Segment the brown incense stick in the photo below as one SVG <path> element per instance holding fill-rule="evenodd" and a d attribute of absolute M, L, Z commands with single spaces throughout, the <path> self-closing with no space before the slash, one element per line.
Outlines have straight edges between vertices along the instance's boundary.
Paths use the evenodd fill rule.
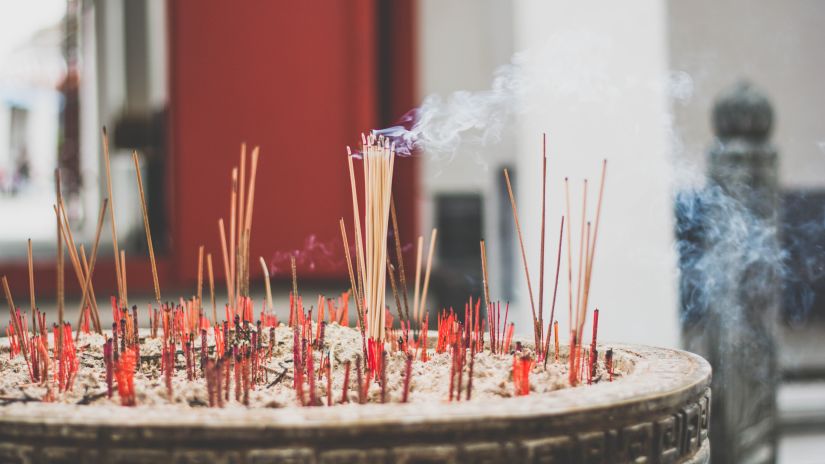
<path fill-rule="evenodd" d="M 294 313 L 290 319 L 294 321 L 297 325 L 297 318 L 298 312 L 302 310 L 298 308 L 298 298 L 297 275 L 297 270 L 296 266 L 295 257 L 291 254 L 290 259 L 292 278 L 293 299 L 294 303 L 291 309 Z"/>
<path fill-rule="evenodd" d="M 242 291 L 239 281 L 242 267 L 238 261 L 240 260 L 244 233 L 245 203 L 246 179 L 246 160 L 247 156 L 246 149 L 246 144 L 242 143 L 241 147 L 239 167 L 240 165 L 238 187 L 237 231 L 237 236 L 238 242 L 234 251 L 238 256 L 236 259 L 235 292 L 236 302 Z"/>
<path fill-rule="evenodd" d="M 426 305 L 429 282 L 431 273 L 432 263 L 437 234 L 437 229 L 433 229 L 431 235 L 430 246 L 428 250 L 428 254 L 425 275 L 421 297 L 419 311 L 420 317 L 424 317 Z"/>
<path fill-rule="evenodd" d="M 259 259 L 264 275 L 267 307 L 270 312 L 273 308 L 271 287 L 269 270 L 265 260 L 262 256 Z"/>
<path fill-rule="evenodd" d="M 362 299 L 359 293 L 357 284 L 352 264 L 349 248 L 344 219 L 340 218 L 339 222 L 347 266 L 356 307 L 356 312 L 358 319 L 360 328 L 362 333 L 365 331 L 362 306 Z"/>
<path fill-rule="evenodd" d="M 102 230 L 105 220 L 105 216 L 108 203 L 108 199 L 104 198 L 102 203 L 97 226 L 94 245 L 92 251 L 91 261 L 89 265 L 89 270 L 86 274 L 86 279 L 81 288 L 82 292 L 80 310 L 81 318 L 84 309 L 87 303 L 91 286 L 91 280 L 95 265 Z M 95 321 L 95 329 L 97 333 L 102 334 L 102 330 L 99 319 L 99 313 L 93 310 Z M 79 333 L 80 323 L 78 323 L 78 335 Z"/>
<path fill-rule="evenodd" d="M 238 197 L 238 168 L 233 168 L 231 176 L 232 180 L 232 188 L 230 198 L 230 224 L 229 257 L 229 273 L 227 278 L 230 283 L 229 288 L 230 292 L 228 296 L 228 300 L 231 306 L 235 307 L 235 294 L 237 289 L 235 285 L 236 281 L 236 253 L 237 249 L 236 234 L 236 221 Z"/>
<path fill-rule="evenodd" d="M 200 244 L 198 251 L 197 289 L 197 300 L 198 308 L 202 311 L 202 300 L 203 278 L 204 251 L 204 246 Z"/>
<path fill-rule="evenodd" d="M 55 213 L 59 216 L 60 220 L 61 233 L 63 237 L 71 263 L 75 272 L 76 277 L 78 281 L 78 285 L 82 286 L 85 280 L 85 274 L 80 263 L 76 245 L 73 239 L 73 235 L 70 228 L 65 206 L 61 197 L 61 207 L 59 210 L 55 204 L 54 209 Z M 91 292 L 92 298 L 89 303 L 93 312 L 97 313 L 98 311 L 96 299 L 94 297 L 94 290 L 92 287 Z"/>
<path fill-rule="evenodd" d="M 212 257 L 211 253 L 207 253 L 207 267 L 210 289 L 211 303 L 213 311 L 213 324 L 216 324 L 218 322 L 216 306 L 215 291 L 214 278 L 212 262 Z"/>
<path fill-rule="evenodd" d="M 351 192 L 353 208 L 355 239 L 356 267 L 356 271 L 358 278 L 358 294 L 363 297 L 364 293 L 364 288 L 365 274 L 364 270 L 365 262 L 363 240 L 361 230 L 361 221 L 359 209 L 359 205 L 354 173 L 353 158 L 350 147 L 347 147 L 349 172 L 350 176 Z"/>
<path fill-rule="evenodd" d="M 15 332 L 22 338 L 22 328 L 19 320 L 16 316 L 16 307 L 13 301 L 12 295 L 5 274 L 2 277 L 2 285 L 9 308 L 11 318 L 11 322 L 14 327 Z M 27 363 L 28 363 L 28 346 L 24 343 L 20 343 L 21 350 Z"/>
<path fill-rule="evenodd" d="M 566 217 L 568 218 L 567 235 L 568 279 L 568 301 L 569 305 L 568 318 L 571 330 L 571 332 L 574 323 L 573 318 L 573 303 L 572 258 L 571 222 L 572 223 L 571 214 L 569 188 L 569 182 L 566 176 L 564 180 L 565 191 Z"/>
<path fill-rule="evenodd" d="M 577 284 L 577 290 L 575 312 L 575 327 L 579 327 L 579 319 L 582 295 L 583 288 L 582 285 L 583 265 L 585 252 L 588 251 L 585 243 L 587 226 L 589 224 L 586 220 L 587 194 L 587 179 L 584 179 L 583 184 L 583 190 L 581 233 L 579 244 L 579 256 Z"/>
<path fill-rule="evenodd" d="M 518 216 L 517 208 L 508 171 L 505 167 L 504 172 L 508 193 L 510 200 L 515 224 L 519 241 L 525 273 L 530 301 L 533 321 L 533 328 L 536 346 L 540 346 L 538 338 L 538 334 L 535 328 L 537 319 L 532 287 L 527 262 L 526 253 L 519 221 Z"/>
<path fill-rule="evenodd" d="M 32 330 L 36 333 L 36 315 L 35 288 L 34 284 L 33 261 L 32 243 L 31 239 L 28 239 L 27 246 L 27 257 L 28 271 L 29 283 L 30 303 L 30 307 L 32 319 Z"/>
<path fill-rule="evenodd" d="M 396 261 L 398 265 L 400 282 L 406 320 L 409 321 L 410 318 L 407 291 L 408 293 L 405 269 L 401 244 L 394 198 L 391 198 L 390 208 L 393 231 L 395 241 Z"/>
<path fill-rule="evenodd" d="M 595 217 L 595 223 L 593 231 L 593 240 L 588 255 L 583 303 L 586 311 L 587 304 L 589 299 L 589 293 L 592 280 L 592 270 L 593 258 L 595 254 L 596 240 L 598 235 L 600 216 L 606 172 L 607 160 L 603 160 L 601 177 Z"/>
<path fill-rule="evenodd" d="M 121 257 L 121 276 L 123 280 L 122 286 L 123 292 L 123 307 L 128 309 L 127 277 L 126 279 L 126 254 L 124 249 L 120 249 Z"/>
<path fill-rule="evenodd" d="M 108 195 L 110 206 L 111 231 L 112 235 L 113 253 L 115 264 L 118 295 L 121 304 L 124 299 L 124 294 L 122 288 L 122 284 L 121 269 L 119 261 L 120 254 L 118 246 L 116 222 L 115 211 L 115 204 L 113 194 L 111 174 L 108 133 L 105 125 L 102 130 L 102 137 L 104 160 L 107 182 Z"/>
<path fill-rule="evenodd" d="M 565 217 L 562 215 L 560 228 L 557 258 L 553 296 L 551 306 L 550 318 L 548 324 L 547 335 L 545 343 L 544 356 L 544 361 L 545 367 L 547 362 L 547 355 L 549 351 L 550 340 L 552 332 L 551 329 L 554 322 L 554 317 L 557 294 L 560 270 L 562 247 Z"/>
<path fill-rule="evenodd" d="M 221 243 L 223 256 L 226 286 L 227 286 L 227 298 L 230 303 L 232 300 L 232 291 L 233 291 L 231 275 L 231 261 L 228 252 L 226 238 L 225 228 L 223 219 L 222 218 L 218 220 L 218 225 Z"/>
<path fill-rule="evenodd" d="M 89 276 L 91 271 L 90 264 L 87 260 L 87 257 L 85 252 L 85 248 L 83 244 L 81 244 L 80 249 L 80 255 L 83 272 L 84 272 L 86 276 Z M 92 325 L 96 333 L 102 334 L 102 330 L 101 330 L 98 312 L 93 309 L 89 312 L 91 313 Z M 80 326 L 82 322 L 83 311 L 81 311 L 79 315 L 77 335 L 79 338 L 79 332 Z M 97 308 L 96 307 L 89 305 L 93 308 Z"/>
<path fill-rule="evenodd" d="M 392 293 L 396 304 L 399 320 L 404 321 L 404 315 L 395 278 L 394 268 L 388 256 L 386 264 L 388 276 L 391 286 Z"/>
<path fill-rule="evenodd" d="M 149 223 L 147 207 L 141 173 L 139 166 L 139 161 L 137 151 L 133 151 L 133 160 L 135 168 L 137 182 L 145 231 L 149 252 L 150 261 L 156 300 L 159 306 L 161 303 L 161 295 L 159 287 L 159 282 L 151 232 Z"/>
<path fill-rule="evenodd" d="M 415 319 L 420 325 L 421 319 L 419 312 L 420 285 L 422 261 L 423 245 L 423 236 L 419 236 L 417 243 L 417 250 L 415 278 L 415 283 L 413 307 Z"/>
<path fill-rule="evenodd" d="M 546 196 L 547 174 L 546 136 L 545 132 L 542 137 L 542 190 L 541 213 L 540 242 L 539 286 L 538 302 L 538 321 L 537 328 L 538 334 L 537 338 L 539 343 L 538 347 L 542 347 L 543 337 L 543 311 L 544 289 L 545 234 L 546 216 Z"/>
<path fill-rule="evenodd" d="M 249 250 L 253 213 L 258 160 L 259 154 L 259 147 L 256 146 L 252 151 L 251 160 L 251 169 L 250 174 L 248 195 L 245 207 L 245 213 L 244 228 L 246 232 L 245 246 L 244 249 L 246 268 L 244 275 L 245 279 L 245 286 L 248 287 L 249 271 Z"/>
<path fill-rule="evenodd" d="M 56 277 L 58 321 L 59 332 L 63 330 L 64 318 L 64 266 L 63 245 L 62 228 L 60 210 L 62 204 L 61 183 L 61 178 L 59 168 L 55 170 L 55 180 L 57 204 L 56 218 L 57 224 L 57 268 Z M 57 359 L 62 361 L 63 357 L 63 336 L 57 336 Z"/>
<path fill-rule="evenodd" d="M 485 241 L 481 239 L 480 244 L 481 263 L 482 269 L 482 277 L 484 294 L 485 302 L 485 308 L 489 308 L 490 302 L 489 282 L 488 278 L 487 255 Z"/>

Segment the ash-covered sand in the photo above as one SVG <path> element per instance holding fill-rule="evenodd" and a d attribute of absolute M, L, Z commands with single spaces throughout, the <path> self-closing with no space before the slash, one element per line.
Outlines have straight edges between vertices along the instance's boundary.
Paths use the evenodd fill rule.
<path fill-rule="evenodd" d="M 134 379 L 137 406 L 173 405 L 178 408 L 204 407 L 209 403 L 206 382 L 201 376 L 192 381 L 187 381 L 184 356 L 178 352 L 173 380 L 173 395 L 169 398 L 160 366 L 161 341 L 147 336 L 141 339 L 141 366 Z M 249 395 L 249 408 L 295 408 L 300 406 L 293 388 L 293 333 L 291 328 L 281 325 L 275 329 L 275 343 L 271 360 L 262 356 L 263 377 Z M 55 403 L 86 405 L 90 408 L 121 408 L 116 386 L 112 398 L 107 398 L 103 352 L 104 336 L 83 334 L 77 344 L 80 367 L 72 390 L 60 393 L 53 389 L 51 395 Z M 355 329 L 334 323 L 326 326 L 324 351 L 330 354 L 332 378 L 332 398 L 335 405 L 341 403 L 346 360 L 352 361 L 348 398 L 351 403 L 357 402 L 355 359 L 361 351 L 361 334 Z M 471 402 L 480 402 L 515 396 L 515 388 L 512 377 L 513 358 L 511 354 L 495 355 L 486 350 L 475 355 Z M 413 361 L 409 398 L 410 403 L 439 403 L 448 401 L 452 357 L 447 353 L 435 354 L 431 348 L 428 362 Z M 48 387 L 30 383 L 25 362 L 21 354 L 9 360 L 8 344 L 6 340 L 0 361 L 0 406 L 39 403 L 48 397 Z M 530 373 L 530 395 L 543 395 L 568 386 L 568 366 L 563 356 L 560 362 L 554 362 L 552 350 L 546 368 L 538 362 Z M 404 384 L 405 354 L 400 352 L 387 352 L 387 402 L 396 403 L 402 400 Z M 381 402 L 381 384 L 372 381 L 369 388 L 368 401 L 374 403 Z M 317 397 L 326 406 L 327 378 L 316 378 Z M 601 355 L 593 383 L 604 381 L 607 374 Z M 468 358 L 463 373 L 461 402 L 465 401 L 470 362 Z M 631 367 L 620 363 L 614 363 L 614 380 L 619 379 Z M 232 390 L 226 408 L 247 408 L 236 401 Z M 269 350 L 268 330 L 262 330 L 264 353 Z M 314 349 L 315 368 L 321 364 L 321 353 Z M 214 339 L 210 331 L 206 342 L 211 345 Z M 200 338 L 196 337 L 195 346 L 199 352 Z"/>

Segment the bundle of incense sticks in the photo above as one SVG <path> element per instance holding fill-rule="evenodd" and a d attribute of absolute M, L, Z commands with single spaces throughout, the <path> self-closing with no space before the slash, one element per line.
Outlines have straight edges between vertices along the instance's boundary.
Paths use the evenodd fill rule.
<path fill-rule="evenodd" d="M 382 351 L 386 330 L 386 312 L 385 303 L 386 287 L 387 237 L 389 222 L 393 172 L 395 157 L 395 148 L 385 138 L 370 135 L 362 137 L 362 154 L 364 185 L 363 194 L 365 209 L 363 217 L 364 231 L 362 235 L 358 203 L 358 192 L 356 187 L 353 163 L 354 156 L 350 152 L 348 157 L 352 192 L 356 247 L 356 260 L 358 272 L 358 281 L 354 283 L 356 299 L 362 302 L 362 310 L 358 311 L 366 318 L 363 322 L 371 343 L 379 344 L 378 352 Z M 369 350 L 370 366 L 374 366 L 375 353 Z"/>

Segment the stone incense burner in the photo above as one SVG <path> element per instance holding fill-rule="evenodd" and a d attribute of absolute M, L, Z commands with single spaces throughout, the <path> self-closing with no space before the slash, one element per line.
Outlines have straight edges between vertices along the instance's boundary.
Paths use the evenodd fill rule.
<path fill-rule="evenodd" d="M 184 412 L 161 407 L 105 408 L 59 404 L 12 404 L 0 409 L 0 463 L 164 463 L 383 463 L 529 462 L 534 463 L 705 463 L 709 462 L 710 365 L 698 356 L 681 351 L 633 345 L 612 345 L 615 365 L 626 373 L 617 381 L 523 397 L 458 403 L 345 405 L 330 408 L 244 409 L 193 408 Z"/>

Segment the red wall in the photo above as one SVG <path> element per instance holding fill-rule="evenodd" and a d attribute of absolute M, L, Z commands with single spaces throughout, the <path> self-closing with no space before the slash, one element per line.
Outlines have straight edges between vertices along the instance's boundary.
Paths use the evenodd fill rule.
<path fill-rule="evenodd" d="M 301 277 L 345 277 L 337 218 L 344 216 L 350 226 L 352 215 L 345 146 L 357 144 L 361 132 L 386 123 L 378 120 L 377 8 L 374 2 L 365 0 L 294 2 L 275 1 L 233 2 L 178 0 L 170 3 L 170 190 L 173 200 L 170 210 L 172 269 L 182 283 L 196 278 L 198 244 L 204 244 L 213 255 L 216 274 L 223 275 L 217 220 L 222 216 L 228 225 L 231 168 L 239 162 L 240 142 L 261 146 L 256 191 L 251 250 L 253 276 L 261 274 L 258 255 L 270 260 L 279 251 L 285 258 L 293 249 L 310 253 L 311 257 L 298 263 Z M 391 100 L 400 115 L 412 104 L 412 2 L 400 2 L 393 14 L 404 26 L 392 34 L 399 51 L 387 65 L 398 69 L 402 79 L 393 79 Z M 414 194 L 416 170 L 414 160 L 397 162 L 396 196 L 404 240 L 411 243 L 415 228 Z M 319 247 L 305 251 L 306 238 L 313 235 Z"/>

